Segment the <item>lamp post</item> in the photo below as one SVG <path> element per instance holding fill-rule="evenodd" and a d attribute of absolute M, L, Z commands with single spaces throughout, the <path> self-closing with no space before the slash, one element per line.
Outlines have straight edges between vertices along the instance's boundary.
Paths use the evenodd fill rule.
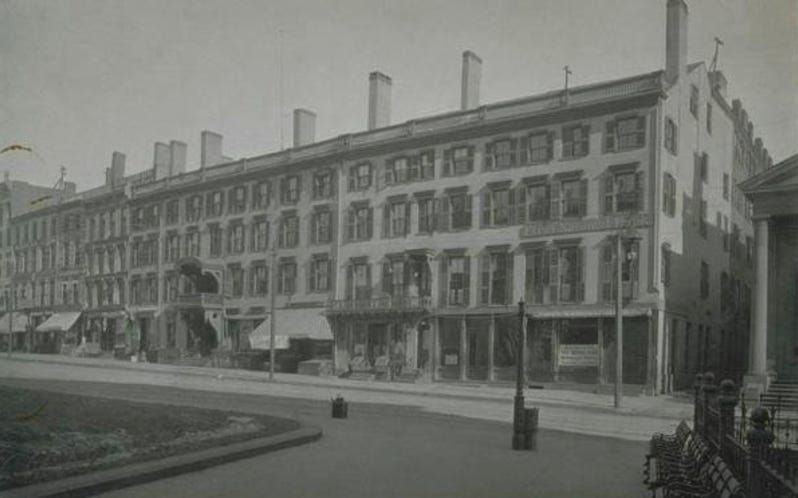
<path fill-rule="evenodd" d="M 621 408 L 623 395 L 622 391 L 623 385 L 623 319 L 622 315 L 623 297 L 623 292 L 622 288 L 623 280 L 623 262 L 625 258 L 630 266 L 637 256 L 631 247 L 626 251 L 623 250 L 623 244 L 625 239 L 631 245 L 636 239 L 635 234 L 630 225 L 624 232 L 619 232 L 616 237 L 616 285 L 615 308 L 616 334 L 616 368 L 614 402 L 614 408 Z M 630 283 L 632 276 L 630 269 Z"/>
<path fill-rule="evenodd" d="M 277 275 L 276 260 L 276 248 L 273 246 L 271 253 L 271 258 L 270 293 L 270 314 L 270 355 L 269 378 L 270 382 L 274 380 L 275 348 L 275 328 L 276 316 L 275 312 L 276 302 L 276 293 L 277 289 L 276 282 Z"/>
<path fill-rule="evenodd" d="M 525 313 L 523 299 L 518 304 L 518 330 L 519 335 L 518 346 L 519 350 L 517 356 L 516 391 L 514 399 L 513 426 L 514 431 L 512 445 L 514 450 L 523 449 L 525 446 L 525 402 L 523 393 L 524 381 L 524 364 L 526 335 L 524 328 L 524 319 Z"/>

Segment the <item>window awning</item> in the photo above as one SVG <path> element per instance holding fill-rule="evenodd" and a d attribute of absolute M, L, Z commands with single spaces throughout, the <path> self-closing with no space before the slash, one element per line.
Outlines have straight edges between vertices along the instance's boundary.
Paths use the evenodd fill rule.
<path fill-rule="evenodd" d="M 12 330 L 14 333 L 25 332 L 28 324 L 28 319 L 25 314 L 18 312 L 12 312 Z M 0 320 L 0 334 L 8 334 L 9 324 L 8 314 L 4 314 Z"/>
<path fill-rule="evenodd" d="M 54 314 L 35 329 L 38 332 L 67 331 L 72 328 L 79 318 L 82 312 L 63 312 Z"/>
<path fill-rule="evenodd" d="M 333 340 L 332 332 L 328 322 L 319 309 L 277 309 L 275 327 L 275 349 L 287 349 L 289 345 L 289 339 Z M 251 347 L 255 349 L 270 349 L 270 316 L 267 316 L 249 336 Z"/>

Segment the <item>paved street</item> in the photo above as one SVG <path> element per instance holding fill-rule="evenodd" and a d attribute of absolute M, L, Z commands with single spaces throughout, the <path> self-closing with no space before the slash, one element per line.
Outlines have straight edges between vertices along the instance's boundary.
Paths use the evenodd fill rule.
<path fill-rule="evenodd" d="M 232 463 L 107 494 L 112 497 L 169 496 L 213 497 L 242 496 L 309 497 L 314 496 L 379 497 L 496 497 L 593 497 L 636 497 L 646 495 L 640 481 L 640 466 L 645 447 L 642 443 L 544 430 L 540 431 L 537 452 L 515 452 L 509 449 L 511 426 L 506 423 L 468 419 L 432 413 L 416 407 L 354 402 L 350 407 L 350 418 L 346 420 L 329 419 L 328 402 L 240 392 L 223 392 L 137 384 L 81 382 L 52 379 L 10 379 L 5 369 L 0 382 L 10 385 L 102 396 L 289 416 L 323 428 L 324 436 L 320 442 Z"/>

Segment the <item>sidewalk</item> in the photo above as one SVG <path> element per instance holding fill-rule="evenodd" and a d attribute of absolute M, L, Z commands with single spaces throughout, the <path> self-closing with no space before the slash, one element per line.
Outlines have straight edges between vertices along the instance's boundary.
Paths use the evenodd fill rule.
<path fill-rule="evenodd" d="M 423 383 L 395 383 L 376 381 L 364 381 L 283 373 L 274 373 L 274 381 L 269 381 L 267 372 L 220 368 L 183 366 L 152 363 L 136 363 L 104 358 L 80 358 L 68 356 L 14 353 L 10 360 L 18 362 L 34 362 L 139 372 L 158 373 L 211 378 L 217 381 L 232 380 L 255 382 L 288 386 L 303 386 L 329 389 L 331 397 L 339 392 L 354 391 L 417 396 L 467 401 L 483 401 L 504 403 L 512 400 L 516 390 L 510 387 L 491 385 L 463 385 L 445 382 Z M 680 398 L 665 395 L 657 396 L 624 396 L 622 409 L 614 409 L 612 395 L 569 390 L 544 388 L 540 389 L 525 389 L 525 396 L 528 405 L 577 408 L 581 411 L 599 413 L 633 415 L 678 421 L 692 416 L 692 404 Z M 7 360 L 6 355 L 0 355 L 0 360 Z"/>

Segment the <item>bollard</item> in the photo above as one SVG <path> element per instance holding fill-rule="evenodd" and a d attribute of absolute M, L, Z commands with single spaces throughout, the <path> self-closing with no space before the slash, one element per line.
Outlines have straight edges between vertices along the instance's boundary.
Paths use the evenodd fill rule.
<path fill-rule="evenodd" d="M 537 444 L 537 433 L 539 421 L 539 408 L 525 408 L 524 423 L 524 434 L 525 450 L 536 450 Z"/>
<path fill-rule="evenodd" d="M 332 418 L 347 418 L 348 412 L 348 404 L 343 397 L 339 394 L 336 398 L 331 398 L 332 414 Z"/>

